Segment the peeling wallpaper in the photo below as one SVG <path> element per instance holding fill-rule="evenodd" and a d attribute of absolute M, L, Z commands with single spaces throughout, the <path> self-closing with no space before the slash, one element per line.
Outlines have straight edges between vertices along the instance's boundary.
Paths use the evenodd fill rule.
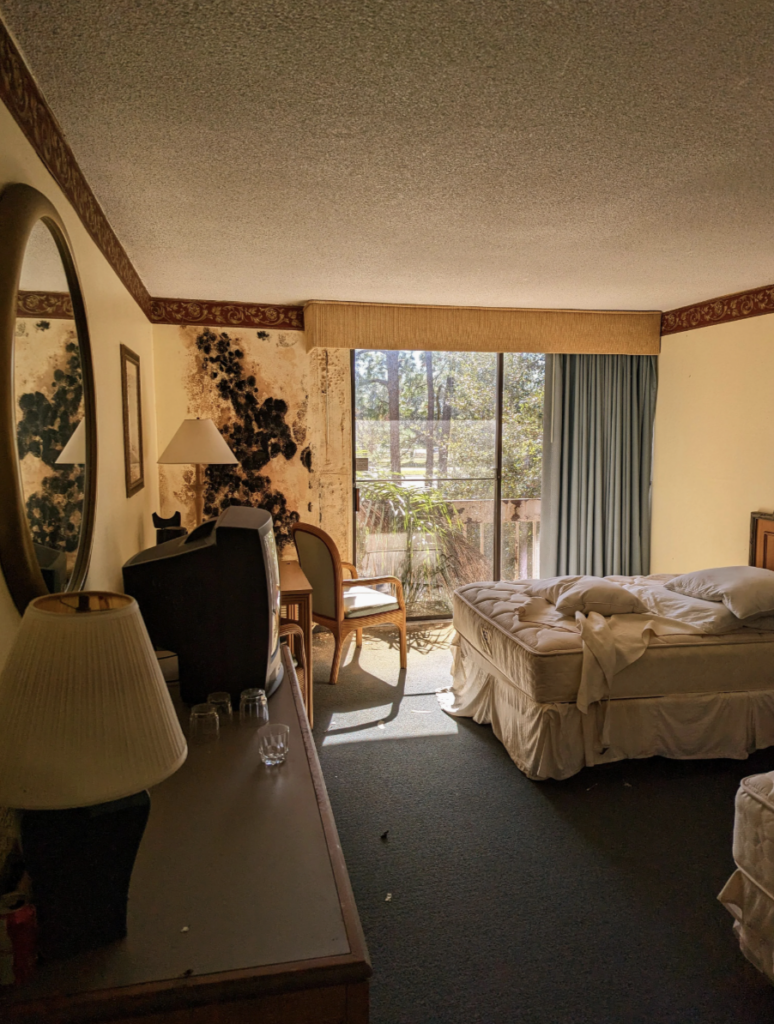
<path fill-rule="evenodd" d="M 295 557 L 289 538 L 292 521 L 300 520 L 320 526 L 334 537 L 343 558 L 350 558 L 352 522 L 349 352 L 306 351 L 303 332 L 155 325 L 154 334 L 159 451 L 163 450 L 185 417 L 210 417 L 240 461 L 238 466 L 208 466 L 205 472 L 205 517 L 214 516 L 232 503 L 255 505 L 271 512 L 283 558 Z M 159 466 L 160 513 L 167 517 L 179 509 L 189 530 L 194 524 L 192 483 L 193 466 Z"/>

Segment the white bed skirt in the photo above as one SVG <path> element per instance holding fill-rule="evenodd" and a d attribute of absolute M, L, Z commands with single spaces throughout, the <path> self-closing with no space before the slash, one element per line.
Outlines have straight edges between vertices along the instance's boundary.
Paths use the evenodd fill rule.
<path fill-rule="evenodd" d="M 734 929 L 742 951 L 749 961 L 774 983 L 774 771 L 743 779 L 736 794 L 733 842 L 733 855 L 737 868 L 717 897 L 734 917 Z"/>
<path fill-rule="evenodd" d="M 774 691 L 719 692 L 642 698 L 615 699 L 590 706 L 588 715 L 581 714 L 574 703 L 537 703 L 513 684 L 459 633 L 454 642 L 453 683 L 450 691 L 439 695 L 442 705 L 450 714 L 473 718 L 478 724 L 489 724 L 518 767 L 532 780 L 566 779 L 585 767 L 630 758 L 643 758 L 658 755 L 679 759 L 720 758 L 744 759 L 754 750 L 774 745 Z"/>
<path fill-rule="evenodd" d="M 774 900 L 743 872 L 737 869 L 725 885 L 718 898 L 734 918 L 733 928 L 744 956 L 774 983 Z"/>

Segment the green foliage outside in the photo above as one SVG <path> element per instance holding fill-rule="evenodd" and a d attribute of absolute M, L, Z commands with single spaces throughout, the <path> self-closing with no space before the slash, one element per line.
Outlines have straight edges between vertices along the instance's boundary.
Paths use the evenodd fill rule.
<path fill-rule="evenodd" d="M 418 615 L 446 614 L 450 608 L 452 593 L 461 583 L 481 578 L 487 574 L 486 562 L 477 550 L 466 540 L 460 515 L 452 504 L 437 490 L 423 491 L 389 482 L 371 482 L 361 487 L 361 511 L 357 520 L 357 551 L 365 551 L 368 534 L 389 535 L 403 540 L 387 563 L 372 571 L 397 575 L 401 580 L 409 614 Z"/>
<path fill-rule="evenodd" d="M 432 353 L 432 404 L 428 410 L 427 352 L 399 352 L 399 423 L 390 425 L 386 352 L 360 350 L 355 358 L 356 386 L 357 455 L 368 458 L 368 470 L 358 474 L 359 479 L 393 479 L 429 489 L 439 486 L 447 498 L 484 498 L 494 496 L 491 484 L 495 463 L 496 357 L 489 353 Z M 503 498 L 536 498 L 541 492 L 544 373 L 544 355 L 528 353 L 507 353 L 504 358 L 503 425 Z M 400 446 L 400 472 L 396 473 L 390 459 L 390 431 L 397 429 Z"/>
<path fill-rule="evenodd" d="M 395 572 L 403 581 L 410 614 L 449 611 L 451 592 L 463 582 L 491 576 L 491 563 L 469 539 L 457 501 L 482 502 L 467 507 L 465 514 L 481 538 L 488 529 L 491 544 L 491 518 L 483 503 L 493 500 L 496 457 L 496 355 L 488 353 L 401 352 L 388 363 L 387 352 L 359 351 L 355 361 L 357 477 L 361 495 L 361 512 L 358 518 L 358 559 L 369 572 Z M 502 435 L 502 498 L 518 499 L 541 497 L 544 375 L 543 354 L 509 353 L 504 356 Z M 385 534 L 392 534 L 392 546 L 384 540 Z M 400 555 L 394 547 L 400 538 Z"/>

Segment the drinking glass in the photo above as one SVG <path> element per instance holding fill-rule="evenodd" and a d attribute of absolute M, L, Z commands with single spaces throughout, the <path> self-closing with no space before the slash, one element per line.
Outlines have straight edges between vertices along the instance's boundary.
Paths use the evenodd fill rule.
<path fill-rule="evenodd" d="M 219 717 L 217 709 L 209 703 L 201 703 L 193 706 L 190 713 L 189 732 L 189 743 L 194 744 L 206 744 L 217 740 L 219 735 Z"/>
<path fill-rule="evenodd" d="M 266 695 L 263 689 L 252 688 L 242 691 L 240 698 L 240 723 L 260 727 L 269 724 L 269 715 Z"/>
<path fill-rule="evenodd" d="M 270 766 L 282 764 L 286 758 L 289 746 L 289 726 L 282 724 L 270 724 L 262 727 L 258 730 L 259 752 L 261 759 L 265 765 Z"/>
<path fill-rule="evenodd" d="M 223 691 L 219 691 L 208 694 L 207 702 L 215 708 L 218 714 L 221 726 L 231 723 L 232 719 L 232 706 L 230 693 Z"/>

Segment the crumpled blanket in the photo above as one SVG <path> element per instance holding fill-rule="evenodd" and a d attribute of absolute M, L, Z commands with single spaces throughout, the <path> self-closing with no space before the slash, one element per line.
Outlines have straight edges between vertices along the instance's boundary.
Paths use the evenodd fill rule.
<path fill-rule="evenodd" d="M 676 620 L 645 614 L 628 614 L 605 617 L 597 612 L 591 612 L 587 615 L 577 611 L 575 617 L 583 642 L 583 657 L 581 681 L 576 702 L 579 710 L 586 715 L 591 704 L 609 698 L 614 677 L 625 668 L 639 659 L 646 651 L 652 636 L 692 633 L 697 634 L 701 632 L 697 627 Z"/>
<path fill-rule="evenodd" d="M 577 697 L 577 709 L 586 715 L 592 704 L 606 700 L 612 695 L 615 676 L 645 653 L 652 637 L 679 634 L 721 633 L 738 629 L 743 625 L 723 607 L 714 603 L 682 598 L 664 590 L 663 585 L 671 576 L 658 577 L 605 577 L 635 594 L 654 610 L 642 613 L 617 614 L 605 616 L 596 611 L 575 613 L 574 621 L 561 613 L 544 595 L 546 581 L 540 581 L 533 594 L 533 581 L 512 585 L 508 597 L 498 601 L 492 608 L 493 614 L 512 613 L 514 621 L 527 622 L 580 634 L 583 646 L 582 676 Z M 676 618 L 658 611 L 680 614 L 681 609 L 686 618 Z M 696 605 L 707 606 L 697 618 Z M 670 600 L 665 604 L 657 594 L 665 595 Z M 501 597 L 499 591 L 492 591 L 492 597 Z M 596 578 L 589 577 L 589 583 L 592 587 Z M 721 617 L 726 614 L 728 623 Z"/>

